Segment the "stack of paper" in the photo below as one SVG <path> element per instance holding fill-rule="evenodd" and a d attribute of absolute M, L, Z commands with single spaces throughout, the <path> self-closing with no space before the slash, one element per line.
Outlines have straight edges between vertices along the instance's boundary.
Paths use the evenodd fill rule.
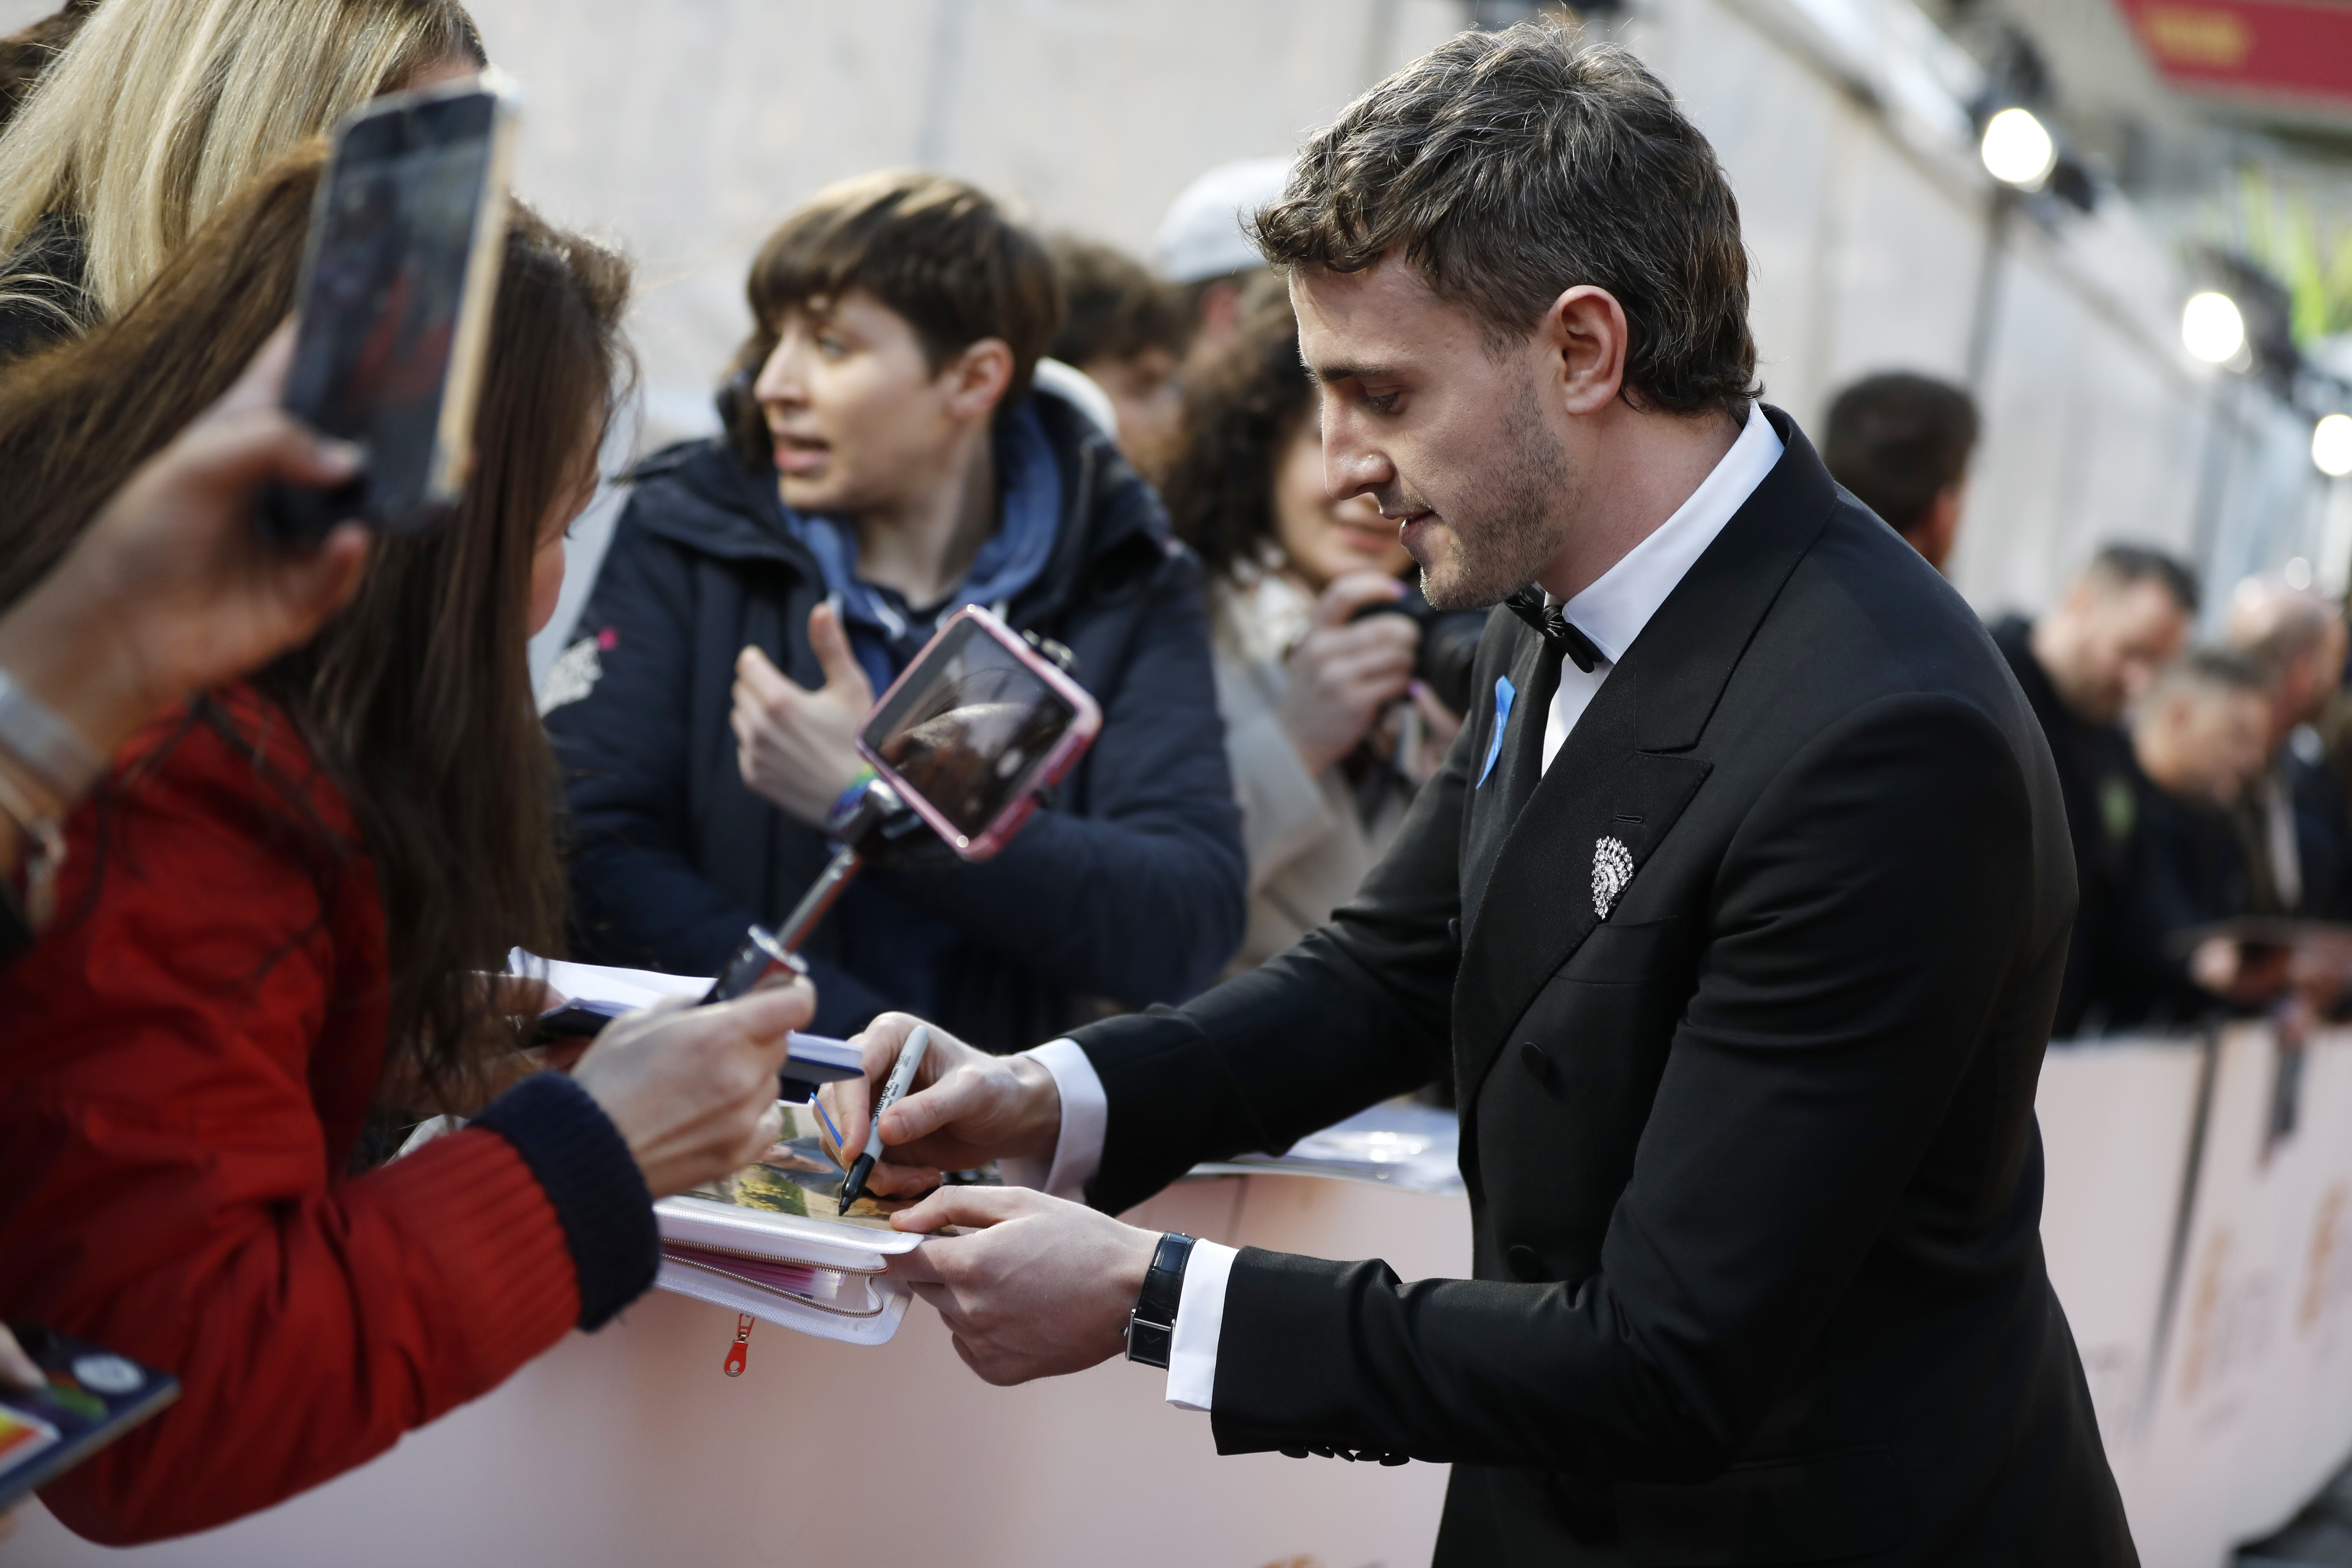
<path fill-rule="evenodd" d="M 683 977 L 661 972 L 536 958 L 517 948 L 510 967 L 515 972 L 538 974 L 542 967 L 547 983 L 571 999 L 612 1003 L 625 1011 L 649 1006 L 668 996 L 680 995 L 697 998 L 708 993 L 713 981 L 708 977 Z"/>
<path fill-rule="evenodd" d="M 540 959 L 516 948 L 509 962 L 512 973 L 539 975 L 567 1000 L 547 1016 L 569 1015 L 586 1021 L 577 1032 L 593 1034 L 618 1017 L 677 995 L 698 999 L 709 993 L 713 983 L 709 977 L 683 977 L 659 972 Z M 787 1098 L 803 1102 L 819 1083 L 857 1076 L 862 1065 L 861 1052 L 846 1041 L 794 1031 L 789 1037 L 789 1058 L 781 1073 L 787 1085 Z"/>

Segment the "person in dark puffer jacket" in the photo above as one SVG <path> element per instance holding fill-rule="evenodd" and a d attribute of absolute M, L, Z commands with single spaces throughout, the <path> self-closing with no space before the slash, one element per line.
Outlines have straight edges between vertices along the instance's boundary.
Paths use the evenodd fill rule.
<path fill-rule="evenodd" d="M 993 1050 L 1020 1050 L 1104 1010 L 1180 1000 L 1212 981 L 1242 936 L 1245 877 L 1196 559 L 1171 537 L 1158 498 L 1082 412 L 1030 382 L 1060 307 L 1045 248 L 973 188 L 932 175 L 873 176 L 821 192 L 762 247 L 748 288 L 757 327 L 721 399 L 726 434 L 670 448 L 641 465 L 576 634 L 544 683 L 541 704 L 565 773 L 577 955 L 598 962 L 711 974 L 755 921 L 779 921 L 825 863 L 824 812 L 859 774 L 854 731 L 873 700 L 956 607 L 976 602 L 1075 653 L 1074 676 L 1102 704 L 1103 732 L 1055 798 L 992 862 L 961 864 L 933 841 L 867 869 L 809 942 L 822 1033 L 850 1034 L 884 1009 L 916 1010 Z"/>

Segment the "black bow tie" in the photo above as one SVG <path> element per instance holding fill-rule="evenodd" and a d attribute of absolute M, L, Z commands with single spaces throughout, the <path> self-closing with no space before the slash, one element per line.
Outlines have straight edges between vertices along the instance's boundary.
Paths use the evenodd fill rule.
<path fill-rule="evenodd" d="M 1514 593 L 1504 601 L 1505 607 L 1542 636 L 1549 649 L 1573 661 L 1581 672 L 1591 673 L 1601 657 L 1599 650 L 1579 629 L 1566 621 L 1559 606 L 1549 602 L 1541 590 L 1531 585 Z"/>

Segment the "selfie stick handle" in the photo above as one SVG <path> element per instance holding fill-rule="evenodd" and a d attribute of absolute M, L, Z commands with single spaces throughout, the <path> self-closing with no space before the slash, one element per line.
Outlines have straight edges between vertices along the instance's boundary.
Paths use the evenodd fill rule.
<path fill-rule="evenodd" d="M 847 793 L 826 824 L 828 834 L 841 846 L 774 934 L 780 946 L 787 952 L 796 952 L 812 930 L 834 904 L 860 869 L 873 835 L 889 821 L 906 816 L 908 810 L 890 786 L 869 777 L 853 797 Z"/>
<path fill-rule="evenodd" d="M 863 854 L 856 845 L 845 844 L 837 851 L 775 933 L 780 946 L 787 952 L 796 952 L 805 938 L 840 896 L 862 865 Z"/>

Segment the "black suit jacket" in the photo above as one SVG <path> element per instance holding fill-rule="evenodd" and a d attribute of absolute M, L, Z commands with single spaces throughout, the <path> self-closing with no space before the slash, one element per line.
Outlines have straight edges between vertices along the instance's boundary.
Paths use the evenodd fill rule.
<path fill-rule="evenodd" d="M 2135 1561 L 2072 1341 L 2040 1255 L 2041 1154 L 2032 1104 L 2075 903 L 2065 820 L 2041 729 L 1977 618 L 1892 531 L 1839 489 L 1786 415 L 1768 411 L 1788 451 L 1627 651 L 1547 772 L 1538 749 L 1551 692 L 1536 634 L 1498 613 L 1478 658 L 1480 710 L 1356 902 L 1288 953 L 1193 1001 L 1078 1031 L 1108 1098 L 1108 1142 L 1089 1199 L 1118 1211 L 1206 1158 L 1276 1149 L 1369 1103 L 1450 1071 L 1461 1109 L 1476 1278 L 1402 1284 L 1387 1267 L 1243 1250 L 1225 1300 L 1212 1416 L 1219 1450 L 1422 1458 L 1456 1466 L 1437 1552 L 1441 1563 L 2116 1563 Z M 1595 857 L 1613 839 L 1634 870 L 1605 916 L 1596 906 Z M 1481 783 L 1498 676 L 1517 690 L 1496 765 Z"/>

